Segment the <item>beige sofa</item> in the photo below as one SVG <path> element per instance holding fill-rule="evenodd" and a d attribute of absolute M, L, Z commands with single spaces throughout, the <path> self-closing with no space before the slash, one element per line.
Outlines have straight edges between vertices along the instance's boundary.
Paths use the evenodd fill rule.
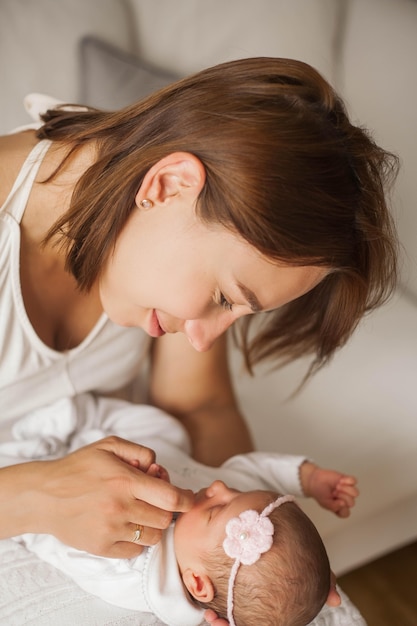
<path fill-rule="evenodd" d="M 44 92 L 66 101 L 81 101 L 106 107 L 119 106 L 177 76 L 232 58 L 260 55 L 291 56 L 313 64 L 342 91 L 353 116 L 372 129 L 380 142 L 401 156 L 402 167 L 394 202 L 403 248 L 402 282 L 393 301 L 364 321 L 347 347 L 294 399 L 287 398 L 300 381 L 306 365 L 300 362 L 273 373 L 258 372 L 254 379 L 241 375 L 239 359 L 233 354 L 233 369 L 242 404 L 260 449 L 305 453 L 325 466 L 334 466 L 358 476 L 362 495 L 350 520 L 341 521 L 311 506 L 307 507 L 323 533 L 336 573 L 342 573 L 417 537 L 417 187 L 414 179 L 417 168 L 416 129 L 417 88 L 415 62 L 417 55 L 417 2 L 409 0 L 184 0 L 2 0 L 0 4 L 0 72 L 1 132 L 29 121 L 21 103 L 27 92 Z"/>

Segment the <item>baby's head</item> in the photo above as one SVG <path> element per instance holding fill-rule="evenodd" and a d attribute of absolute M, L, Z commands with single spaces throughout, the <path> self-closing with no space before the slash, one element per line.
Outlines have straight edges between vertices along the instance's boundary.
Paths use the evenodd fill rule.
<path fill-rule="evenodd" d="M 271 520 L 273 527 L 272 545 L 250 566 L 242 563 L 238 566 L 232 593 L 230 582 L 232 569 L 236 569 L 236 559 L 227 555 L 223 546 L 226 535 L 226 525 L 229 520 L 237 517 L 245 511 L 251 510 L 262 513 L 268 505 L 277 500 L 277 494 L 267 491 L 255 491 L 243 493 L 230 489 L 220 481 L 215 482 L 198 493 L 194 507 L 178 518 L 175 529 L 175 547 L 178 563 L 184 583 L 191 595 L 205 608 L 212 608 L 222 617 L 227 618 L 227 608 L 233 600 L 233 617 L 237 626 L 257 626 L 261 623 L 265 626 L 306 626 L 318 613 L 326 601 L 330 587 L 330 566 L 323 543 L 314 525 L 294 502 L 284 502 L 263 518 Z"/>

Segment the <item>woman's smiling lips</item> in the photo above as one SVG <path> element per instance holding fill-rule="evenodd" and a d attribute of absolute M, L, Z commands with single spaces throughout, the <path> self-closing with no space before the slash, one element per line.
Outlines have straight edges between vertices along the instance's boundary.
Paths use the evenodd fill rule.
<path fill-rule="evenodd" d="M 156 338 L 161 336 L 165 334 L 166 331 L 161 327 L 156 311 L 153 308 L 150 321 L 147 333 L 152 337 Z"/>

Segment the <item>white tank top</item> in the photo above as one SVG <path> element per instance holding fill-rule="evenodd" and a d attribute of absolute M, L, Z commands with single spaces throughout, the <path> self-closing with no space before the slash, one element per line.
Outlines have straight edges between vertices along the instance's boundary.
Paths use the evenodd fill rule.
<path fill-rule="evenodd" d="M 43 158 L 51 142 L 44 140 L 39 142 L 26 159 L 9 195 L 0 211 L 0 413 L 0 428 L 5 425 L 4 420 L 13 420 L 31 410 L 48 404 L 60 398 L 72 396 L 85 391 L 108 392 L 118 389 L 132 381 L 138 373 L 149 346 L 150 339 L 142 329 L 118 327 L 103 313 L 93 329 L 80 345 L 68 351 L 58 352 L 45 345 L 37 335 L 29 320 L 24 305 L 21 290 L 19 266 L 20 248 L 20 224 L 33 183 Z"/>

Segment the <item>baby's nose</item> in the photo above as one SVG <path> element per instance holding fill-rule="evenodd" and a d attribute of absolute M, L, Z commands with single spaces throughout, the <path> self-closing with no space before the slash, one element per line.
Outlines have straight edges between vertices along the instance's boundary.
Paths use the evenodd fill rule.
<path fill-rule="evenodd" d="M 220 495 L 225 493 L 229 491 L 228 487 L 226 486 L 224 482 L 220 480 L 216 480 L 206 489 L 206 493 L 207 497 L 212 497 L 216 495 Z"/>

